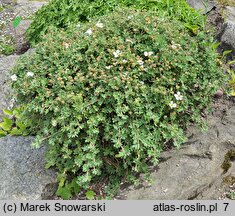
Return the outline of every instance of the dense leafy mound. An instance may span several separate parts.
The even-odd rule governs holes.
[[[52,0],[49,4],[43,7],[37,12],[34,20],[27,32],[28,39],[33,45],[42,39],[41,38],[48,30],[50,26],[61,28],[67,28],[71,23],[82,22],[86,22],[90,20],[90,18],[100,16],[108,13],[112,11],[118,7],[122,6],[138,9],[144,9],[151,10],[155,11],[156,15],[168,15],[174,19],[177,19],[184,22],[187,27],[191,30],[194,31],[203,24],[203,17],[197,12],[193,9],[189,7],[185,0],[158,0],[156,1],[150,0],[87,0]]]
[[[87,188],[91,182],[100,177],[108,176],[110,180],[121,177],[128,177],[137,172],[144,172],[148,170],[147,162],[157,163],[159,155],[166,143],[170,141],[176,146],[180,146],[185,140],[183,129],[188,122],[193,121],[200,122],[200,111],[209,104],[211,97],[223,81],[223,73],[216,64],[217,55],[213,47],[211,37],[201,32],[192,38],[182,23],[155,16],[155,12],[145,12],[124,10],[115,12],[96,21],[81,25],[72,26],[65,31],[52,28],[36,49],[36,53],[24,56],[18,63],[14,70],[14,81],[13,86],[17,93],[18,102],[26,106],[27,115],[34,124],[32,131],[37,134],[37,146],[43,139],[48,141],[48,152],[47,157],[48,167],[55,166],[59,171],[60,189],[75,190],[75,185]]]

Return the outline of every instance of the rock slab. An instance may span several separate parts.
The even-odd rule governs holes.
[[[221,46],[223,50],[232,50],[232,52],[229,56],[231,60],[233,57],[231,56],[235,56],[235,7],[226,6],[224,10],[225,21],[222,28],[221,32],[219,34],[218,38],[221,42]]]
[[[15,0],[0,0],[0,7],[2,5],[3,6],[7,6],[12,5],[10,6],[15,5],[17,4],[17,1]]]
[[[10,75],[10,71],[14,66],[18,57],[17,55],[13,55],[9,56],[0,58],[0,119],[1,121],[2,110],[5,109],[11,108],[13,103],[11,95],[10,80],[11,82]]]
[[[56,173],[52,170],[46,170],[43,157],[45,152],[45,148],[43,147],[39,149],[32,149],[31,144],[35,138],[32,137],[5,137],[0,139],[0,200],[34,200],[49,199],[55,193],[56,187]]]
[[[224,179],[229,176],[235,177],[235,162],[231,162],[231,168],[226,172],[220,167],[224,162],[226,154],[230,151],[235,151],[235,103],[228,112],[222,119],[213,117],[209,121],[209,130],[204,133],[193,127],[188,129],[187,132],[189,138],[188,142],[184,144],[180,150],[173,149],[162,153],[160,160],[159,166],[152,168],[151,174],[152,184],[148,184],[142,178],[142,183],[136,188],[133,186],[124,185],[116,199],[139,200],[198,200],[206,200],[210,199],[214,200],[219,198],[221,191],[224,191],[227,185],[224,183]]]
[[[215,7],[215,5],[216,5],[214,0],[208,0],[210,1],[206,0],[187,0],[187,2],[189,5],[197,10],[200,10],[205,14],[211,10],[211,9]]]

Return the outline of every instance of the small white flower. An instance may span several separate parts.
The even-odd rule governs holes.
[[[169,103],[170,108],[172,109],[177,107],[177,104],[172,101]]]
[[[92,29],[88,29],[85,33],[85,34],[90,35],[92,35],[93,32]]]
[[[69,48],[69,44],[68,43],[64,43],[64,46],[67,50]]]
[[[17,75],[15,74],[11,76],[11,80],[13,81],[17,81]]]
[[[141,67],[142,65],[143,67],[144,62],[141,60],[137,60],[137,61]]]
[[[105,27],[104,26],[103,23],[98,22],[97,24],[96,22],[96,27],[101,28]]]
[[[33,77],[34,75],[34,73],[32,72],[27,72],[26,76],[29,77]]]
[[[129,62],[125,59],[124,58],[122,62],[124,63],[126,63]]]
[[[127,42],[133,43],[132,40],[128,39],[126,39],[126,43]]]
[[[81,24],[77,24],[77,28],[80,28],[81,26]]]
[[[121,52],[120,50],[115,50],[117,51],[113,52],[113,54],[115,58],[120,57],[118,56],[122,53]]]
[[[175,44],[173,40],[171,43],[174,48],[181,48],[181,45],[176,43]]]
[[[150,52],[146,52],[145,50],[144,55],[145,56],[147,57],[153,55],[155,53],[151,51]]]
[[[107,69],[111,69],[113,67],[110,65],[105,67]]]
[[[178,100],[183,100],[183,97],[180,92],[177,92],[177,94],[174,94],[174,95],[177,101]]]
[[[171,44],[171,48],[176,51],[178,50],[178,47],[177,46],[173,44],[172,46]]]
[[[52,120],[52,125],[54,128],[57,124],[57,121],[56,120]]]
[[[133,15],[131,15],[127,17],[129,20],[133,18]]]

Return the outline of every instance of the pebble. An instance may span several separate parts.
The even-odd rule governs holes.
[[[217,91],[214,95],[214,97],[219,98],[221,98],[224,94],[224,93],[221,89]]]

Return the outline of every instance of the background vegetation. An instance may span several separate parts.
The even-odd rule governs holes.
[[[137,9],[148,10],[152,10],[156,12],[156,16],[164,15],[168,15],[170,19],[177,19],[181,21],[190,29],[195,32],[197,29],[203,25],[204,18],[197,12],[187,4],[188,3],[184,0],[119,0],[52,0],[48,5],[43,7],[37,12],[34,20],[27,32],[28,40],[33,44],[38,43],[51,26],[59,28],[66,28],[72,23],[87,22],[93,17],[97,17],[111,12],[115,9],[121,7],[127,7]]]

